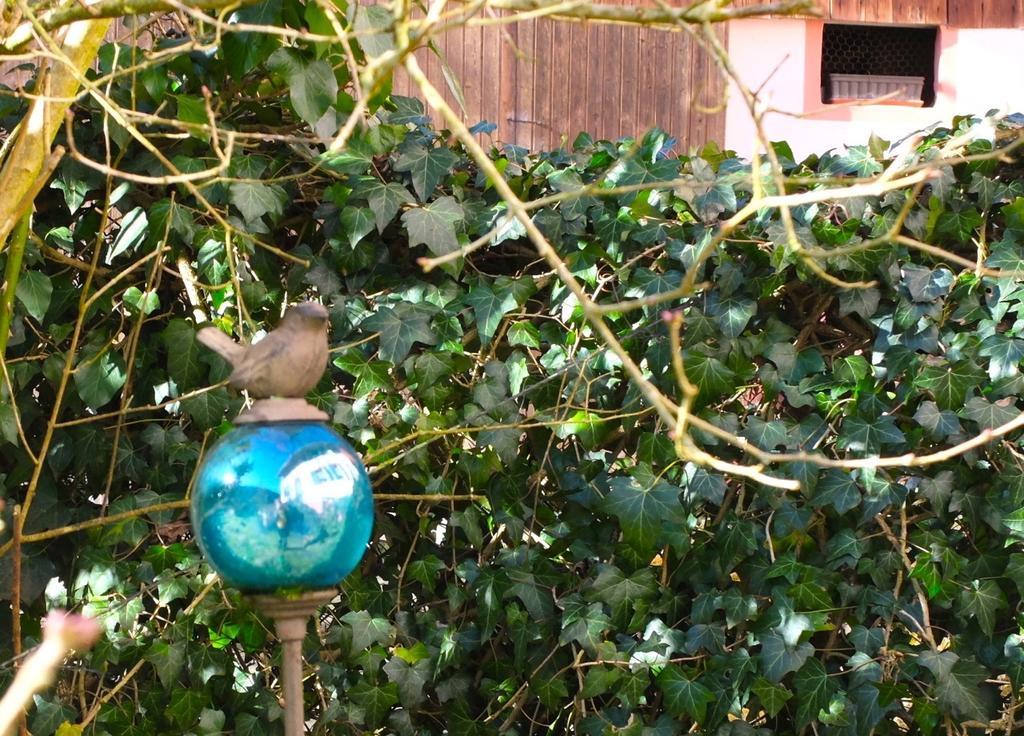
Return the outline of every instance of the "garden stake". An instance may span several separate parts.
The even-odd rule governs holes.
[[[304,710],[302,664],[302,643],[305,637],[309,619],[314,615],[319,607],[331,601],[338,593],[334,590],[307,592],[295,598],[266,595],[257,595],[250,598],[259,611],[274,621],[276,634],[281,644],[281,676],[284,705],[285,736],[301,736],[304,732]]]
[[[302,646],[310,616],[338,595],[336,587],[358,564],[369,540],[373,521],[372,488],[363,463],[351,447],[326,424],[327,415],[304,400],[304,395],[316,385],[327,364],[327,312],[320,304],[306,303],[289,308],[279,327],[253,346],[238,345],[215,327],[202,328],[198,339],[234,364],[231,383],[257,399],[207,453],[196,477],[190,508],[193,528],[201,550],[225,583],[249,594],[255,607],[272,620],[282,647],[281,672],[286,736],[300,736],[305,730],[303,689]]]

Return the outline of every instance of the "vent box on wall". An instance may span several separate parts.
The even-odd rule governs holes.
[[[922,95],[925,78],[920,76],[881,75],[832,73],[828,76],[830,89],[829,99],[835,103],[851,100],[876,100],[880,103],[892,101],[900,104],[923,105]]]

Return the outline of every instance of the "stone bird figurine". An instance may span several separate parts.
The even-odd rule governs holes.
[[[210,326],[202,328],[197,335],[199,341],[217,353],[234,366],[228,381],[234,388],[246,390],[253,399],[279,398],[300,399],[316,386],[324,372],[328,361],[327,323],[329,314],[320,303],[304,302],[288,308],[278,326],[257,343],[245,345],[237,343],[217,328]]]

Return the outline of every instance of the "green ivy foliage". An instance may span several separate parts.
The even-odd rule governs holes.
[[[34,487],[20,567],[24,643],[33,645],[46,607],[75,607],[101,619],[106,638],[66,669],[56,690],[39,697],[29,725],[34,736],[49,736],[84,721],[94,734],[281,733],[272,636],[240,592],[224,588],[199,556],[182,505],[203,450],[228,428],[241,400],[221,386],[226,366],[194,340],[198,313],[246,334],[272,326],[286,302],[317,298],[331,310],[332,364],[312,398],[369,462],[376,492],[415,498],[378,502],[374,537],[363,562],[306,638],[306,710],[313,733],[526,734],[941,734],[991,723],[1011,731],[1024,665],[1019,614],[1024,586],[1024,473],[1015,434],[927,466],[842,468],[792,460],[772,470],[802,484],[791,493],[680,461],[667,428],[589,324],[579,303],[530,247],[520,226],[449,134],[431,127],[419,102],[383,92],[373,121],[339,153],[267,136],[239,137],[226,171],[191,188],[143,179],[167,174],[163,164],[89,100],[79,104],[74,131],[79,152],[137,176],[110,178],[66,157],[39,204],[21,278],[0,413],[5,542],[10,542],[11,510]],[[759,211],[698,267],[701,290],[684,300],[607,315],[608,324],[651,382],[678,400],[664,310],[683,314],[683,361],[700,417],[764,450],[839,459],[936,453],[1017,417],[1024,333],[1024,195],[1018,167],[989,156],[997,143],[972,119],[932,131],[917,151],[936,168],[926,187],[794,208],[799,245],[837,250],[822,263],[838,279],[875,282],[869,288],[838,288],[813,275],[772,210]],[[494,147],[491,157],[521,199],[546,199],[531,215],[594,300],[607,303],[667,292],[677,286],[722,221],[750,200],[754,176],[773,188],[765,173],[710,144],[695,156],[675,156],[671,138],[655,130],[638,141],[577,141],[551,153]],[[199,125],[208,122],[203,88],[217,90],[219,134],[334,125],[351,107],[348,72],[328,46],[285,47],[277,37],[228,32],[217,49],[167,54],[138,72],[132,47],[105,47],[98,75],[124,65],[110,93],[121,105]],[[881,173],[887,145],[873,144],[796,163],[785,144],[776,144],[792,192]],[[186,174],[218,166],[208,129],[163,139],[158,151]],[[316,5],[266,3],[240,11],[238,20],[317,28]],[[903,232],[974,264],[893,242],[858,250],[855,245],[885,232],[903,213]],[[493,231],[487,247],[426,272],[419,258],[444,256]],[[725,460],[750,461],[721,438],[694,434],[696,444]],[[14,569],[9,544],[0,560],[0,597],[11,598]],[[47,449],[39,478],[24,444]],[[950,164],[935,158],[952,140],[961,147]]]

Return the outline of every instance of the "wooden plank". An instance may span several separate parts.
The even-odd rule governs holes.
[[[990,28],[1011,28],[1017,25],[1018,0],[981,0],[984,26]]]
[[[516,24],[518,46],[515,56],[516,82],[514,109],[507,112],[513,117],[516,132],[515,139],[516,144],[533,149],[533,130],[535,126],[534,105],[535,76],[536,66],[535,41],[536,22],[531,20]]]
[[[516,93],[518,65],[516,58],[518,47],[518,29],[516,25],[501,26],[503,38],[500,47],[500,70],[498,90],[499,103],[498,112],[499,140],[507,142],[514,142],[518,140],[518,127],[515,122]]]
[[[427,48],[424,57],[426,62],[422,67],[434,86],[440,91],[446,103],[459,114],[460,110],[449,85],[442,71],[442,59],[450,65],[451,61],[449,51],[449,46],[453,46],[461,40],[461,29],[454,29],[434,40],[434,48]]]
[[[701,104],[704,108],[701,113],[703,133],[700,143],[701,147],[708,142],[713,141],[721,145],[724,141],[724,131],[726,92],[726,86],[724,76],[715,58],[705,52],[704,91],[701,98]],[[728,44],[727,27],[723,27],[719,32],[720,42],[726,49]],[[740,100],[736,101],[741,104]]]
[[[672,74],[670,88],[672,92],[671,98],[674,102],[671,108],[667,128],[680,142],[680,151],[688,151],[690,146],[692,131],[690,127],[690,112],[692,104],[692,72],[695,56],[696,44],[690,36],[680,33],[674,33],[671,38],[672,48]]]
[[[570,113],[573,104],[572,99],[576,86],[576,81],[573,74],[573,63],[571,55],[571,42],[572,24],[555,21],[544,21],[550,26],[551,48],[548,63],[550,72],[550,105],[547,131],[549,138],[549,149],[560,145],[563,137],[570,138]]]
[[[585,63],[587,67],[587,81],[586,88],[585,109],[582,128],[596,138],[600,138],[604,135],[601,128],[603,121],[603,111],[601,105],[595,103],[601,99],[606,87],[606,81],[603,75],[605,57],[607,53],[607,39],[608,26],[604,24],[593,24],[587,26],[588,34],[588,57]]]
[[[676,136],[676,131],[672,130],[671,109],[679,100],[675,99],[676,91],[672,84],[672,75],[677,59],[672,55],[673,41],[677,34],[655,29],[644,29],[646,41],[643,52],[644,56],[641,66],[642,111],[640,116],[645,128],[658,127]]]
[[[897,23],[940,25],[947,23],[947,0],[917,0],[913,2],[894,2],[893,20]]]
[[[869,12],[867,4],[871,0],[832,0],[831,5],[831,19],[835,21],[853,21],[862,22],[868,20]]]
[[[715,92],[713,98],[716,102],[716,110],[708,115],[706,136],[708,141],[713,141],[724,149],[725,137],[725,106],[727,99],[728,82],[723,71],[718,67],[717,63],[712,63],[711,68],[712,78],[709,83],[709,89]],[[723,47],[728,48],[728,25],[722,29],[721,40]],[[743,102],[736,100],[740,105]]]
[[[546,19],[540,19],[535,22],[535,58],[533,64],[534,86],[532,107],[530,116],[533,121],[532,130],[533,145],[536,150],[547,150],[551,148],[551,135],[550,131],[551,115],[551,88],[554,81],[551,64],[552,22]]]
[[[708,60],[706,51],[699,43],[691,43],[691,51],[687,68],[688,80],[685,86],[688,102],[686,147],[688,151],[702,146],[705,133],[705,129],[701,106],[704,95],[704,87],[705,68]]]
[[[599,122],[600,137],[613,140],[622,134],[619,124],[619,103],[621,96],[621,49],[623,26],[605,24],[603,28],[602,49],[599,66],[603,83],[601,88],[591,99],[590,104],[600,111]]]
[[[692,67],[694,41],[690,36],[682,33],[674,33],[669,36],[671,63],[671,76],[667,78],[668,88],[672,91],[670,99],[671,105],[666,121],[666,129],[681,142],[681,146],[685,149],[690,137],[689,116],[691,92],[689,71]]]
[[[695,53],[693,69],[694,98],[691,104],[690,142],[692,146],[699,149],[713,138],[712,131],[714,117],[719,114],[718,109],[723,103],[723,91],[716,61],[704,47],[698,45]]]
[[[663,95],[656,86],[656,71],[663,65],[654,62],[657,58],[654,44],[658,35],[663,35],[664,32],[642,26],[638,31],[638,66],[636,76],[636,82],[638,90],[637,110],[635,122],[637,127],[642,130],[646,130],[657,125],[656,116],[654,111],[653,98]]]
[[[585,24],[574,23],[569,25],[570,31],[570,66],[566,73],[571,79],[569,99],[570,103],[565,125],[570,146],[575,138],[586,126],[584,118],[586,102],[587,80],[589,61],[589,27]]]
[[[979,0],[948,0],[948,21],[950,25],[957,27],[983,27],[983,3]]]
[[[640,58],[640,27],[621,27],[621,63],[619,68],[620,80],[620,90],[618,120],[618,135],[639,137],[646,129],[638,123],[638,107],[654,90],[648,89],[642,94],[639,85],[639,69],[642,62]],[[624,0],[624,4],[634,6],[638,4],[636,0]],[[643,60],[649,63],[653,60]]]
[[[653,88],[661,87],[663,94],[655,95],[653,100],[656,125],[678,139],[685,131],[680,130],[677,109],[686,105],[678,85],[677,70],[681,62],[680,57],[683,41],[682,34],[671,32],[658,32],[654,44],[656,50],[652,58],[662,60],[661,64],[655,64]]]
[[[461,56],[457,72],[465,101],[467,122],[472,126],[483,119],[482,102],[482,51],[483,29],[478,27],[464,27],[462,37]]]
[[[481,118],[497,126],[493,135],[496,140],[505,140],[507,131],[507,123],[501,120],[500,105],[501,68],[500,61],[504,41],[499,26],[485,26],[481,30],[480,97],[480,108]]]

